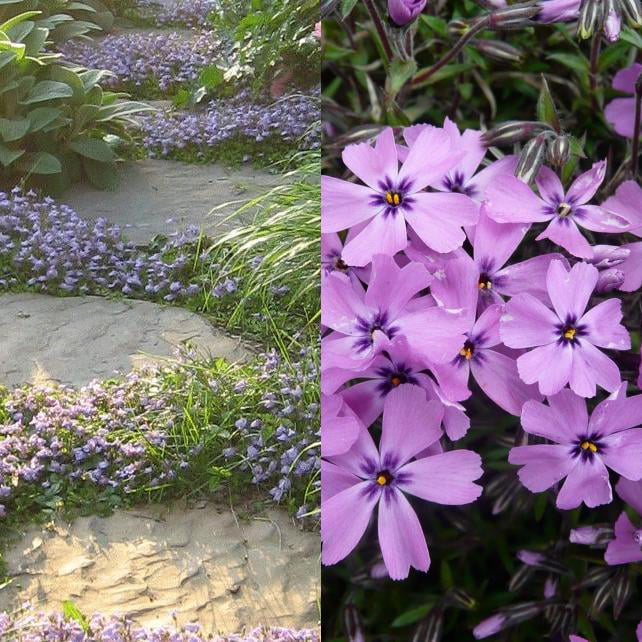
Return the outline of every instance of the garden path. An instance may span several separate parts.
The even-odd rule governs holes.
[[[102,217],[120,226],[127,238],[135,243],[144,245],[157,235],[169,235],[183,230],[189,225],[195,225],[211,236],[217,232],[225,232],[238,224],[238,220],[224,221],[233,212],[220,210],[210,215],[212,209],[224,203],[237,200],[242,201],[259,195],[283,181],[278,176],[248,167],[233,170],[229,170],[219,165],[197,165],[168,160],[147,159],[125,163],[120,169],[120,183],[115,191],[100,191],[84,183],[78,183],[64,193],[61,200],[74,208],[81,217],[91,220]]]
[[[189,340],[199,353],[236,361],[244,358],[249,354],[239,341],[217,330],[201,317],[184,309],[142,301],[96,297],[58,297],[36,294],[9,294],[0,297],[0,385],[11,386],[33,383],[56,382],[78,386],[87,385],[92,379],[113,377],[117,371],[124,372],[147,363],[173,357],[178,346]]]
[[[5,557],[12,583],[0,592],[0,612],[30,600],[34,607],[60,605],[63,600],[70,600],[84,613],[128,613],[136,623],[147,626],[171,624],[171,611],[175,611],[180,625],[197,620],[205,633],[237,631],[257,625],[316,628],[318,624],[319,558],[319,534],[299,531],[284,512],[273,510],[264,517],[247,520],[237,517],[230,509],[204,503],[198,508],[187,508],[183,505],[142,507],[128,511],[117,511],[109,517],[82,517],[70,524],[58,521],[48,529],[32,526],[20,541],[9,548]]]

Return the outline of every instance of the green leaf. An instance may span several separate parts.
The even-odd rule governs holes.
[[[467,63],[454,64],[446,65],[440,69],[419,85],[416,85],[416,87],[431,85],[474,68],[474,65]],[[417,75],[421,75],[424,70],[420,70]]]
[[[26,150],[14,150],[10,149],[5,146],[0,144],[0,162],[4,167],[8,167],[10,165],[24,154]]]
[[[389,68],[389,72],[386,84],[386,90],[389,96],[394,98],[406,83],[410,80],[417,70],[417,65],[414,60],[402,61],[398,59],[394,59]]]
[[[589,70],[589,65],[588,61],[584,56],[567,53],[555,53],[547,56],[548,58],[556,61],[580,74],[587,74]]]
[[[342,0],[341,9],[341,14],[344,19],[348,17],[356,5],[359,0]]]
[[[19,24],[28,20],[32,17],[40,15],[43,12],[39,11],[28,11],[20,14],[9,19],[0,25],[0,31],[6,32],[13,27]]]
[[[30,132],[37,132],[53,122],[63,114],[60,109],[49,107],[39,107],[30,111],[27,116],[30,122]]]
[[[414,623],[424,618],[429,613],[432,608],[432,604],[425,604],[406,611],[393,620],[391,626],[394,628],[404,627]]]
[[[76,621],[82,628],[85,633],[88,633],[90,628],[88,620],[76,606],[74,603],[68,600],[62,602],[63,612],[64,618]]]
[[[538,120],[547,123],[552,126],[554,130],[558,133],[561,131],[561,126],[554,102],[546,80],[542,74],[542,88],[541,88],[537,103],[537,114]]]
[[[441,37],[447,37],[448,33],[448,29],[447,22],[441,18],[435,16],[431,16],[426,14],[421,14],[421,21],[427,24],[435,33]]]
[[[642,50],[642,35],[637,31],[630,28],[626,28],[621,31],[620,35],[620,39]]]
[[[25,136],[29,129],[30,125],[30,121],[27,119],[11,120],[3,118],[0,118],[0,138],[6,142],[18,140]]]
[[[200,84],[208,89],[213,89],[215,88],[224,82],[224,71],[219,68],[215,65],[210,65],[202,70],[199,77]]]
[[[106,190],[107,189],[113,190],[117,187],[119,179],[114,163],[104,163],[83,156],[83,168],[91,184],[98,189]]]
[[[78,138],[68,143],[69,148],[82,156],[99,162],[106,163],[113,161],[115,157],[113,151],[109,145],[100,139],[82,137],[84,138]]]
[[[55,156],[47,152],[36,152],[38,153],[29,154],[25,156],[23,165],[25,165],[27,173],[41,175],[56,174],[62,172],[62,167],[59,159]]]
[[[31,104],[59,98],[67,98],[73,96],[73,89],[66,84],[61,82],[45,80],[37,83],[29,92],[27,96],[22,102],[22,104]]]

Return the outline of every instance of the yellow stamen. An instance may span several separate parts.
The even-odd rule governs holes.
[[[481,289],[492,289],[492,285],[491,281],[488,281],[484,282],[482,281],[478,283],[478,288]]]
[[[388,204],[392,205],[394,201],[393,200],[393,195],[389,192],[387,192],[385,197]]]
[[[585,441],[581,443],[580,446],[583,450],[585,450],[589,449],[590,445],[591,444],[587,441]]]
[[[381,474],[377,477],[376,482],[377,484],[381,486],[385,486],[387,483],[387,479],[385,475]]]
[[[401,384],[401,379],[398,377],[395,376],[391,378],[391,383],[393,386],[397,386]]]
[[[564,333],[564,337],[567,339],[572,340],[576,334],[577,330],[574,328],[568,328]]]
[[[399,194],[395,193],[393,196],[394,203],[395,205],[399,205],[400,203],[400,199]]]
[[[594,453],[598,451],[598,450],[597,446],[593,443],[589,443],[589,449]]]
[[[473,354],[473,350],[469,347],[464,347],[460,349],[459,354],[464,357],[465,357],[467,361],[471,359]]]

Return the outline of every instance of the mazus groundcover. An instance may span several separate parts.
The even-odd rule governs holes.
[[[468,640],[642,642],[642,401],[640,365],[642,258],[642,188],[638,177],[642,86],[642,11],[638,0],[547,0],[513,3],[502,0],[323,0],[324,175],[322,179],[322,507],[323,639],[328,641],[401,640],[427,642]]]

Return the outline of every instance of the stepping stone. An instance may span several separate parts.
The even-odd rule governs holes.
[[[59,609],[62,600],[71,599],[83,613],[129,614],[138,625],[151,626],[172,624],[171,611],[176,611],[179,625],[197,621],[206,635],[236,632],[259,625],[317,629],[319,616],[317,603],[320,595],[319,534],[300,531],[283,511],[270,510],[265,517],[240,521],[227,509],[208,502],[201,508],[187,508],[179,503],[169,506],[152,505],[126,511],[119,510],[109,517],[85,517],[68,524],[59,519],[49,530],[34,525],[4,553],[7,570],[13,581],[0,591],[0,611],[10,611],[29,600],[36,610],[52,611]]]
[[[210,235],[221,234],[238,226],[239,220],[224,221],[234,210],[212,212],[212,208],[230,201],[242,201],[259,196],[269,189],[282,183],[282,177],[248,167],[230,171],[218,165],[198,165],[166,160],[147,159],[124,164],[119,170],[120,182],[115,191],[100,191],[87,184],[80,183],[73,186],[63,194],[61,200],[71,206],[84,218],[92,220],[102,217],[120,226],[128,239],[137,244],[147,244],[155,235],[168,235],[182,231],[189,225],[195,225]],[[248,211],[245,221],[252,217]]]
[[[99,297],[59,297],[37,294],[7,294],[0,297],[0,384],[9,387],[30,383],[56,382],[80,387],[95,379],[112,378],[117,372],[125,373],[143,365],[174,357],[178,346],[187,341],[191,341],[200,355],[226,358],[231,361],[244,360],[249,354],[239,341],[212,327],[203,317],[181,308],[142,301],[111,299]]]

